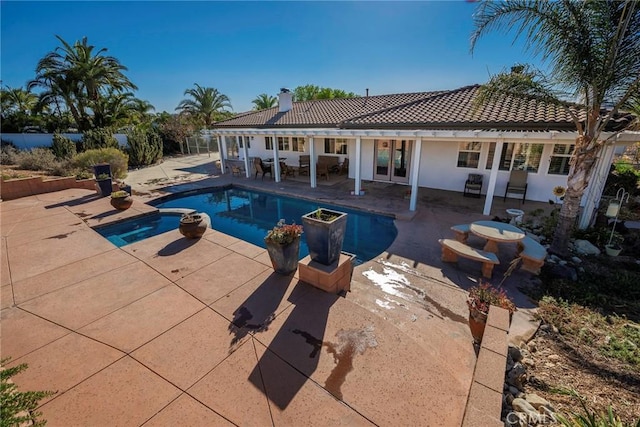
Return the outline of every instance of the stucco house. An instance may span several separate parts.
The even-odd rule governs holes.
[[[354,98],[292,102],[292,93],[284,88],[279,95],[279,106],[268,109],[245,113],[217,123],[207,133],[219,140],[222,161],[233,159],[244,161],[247,178],[252,174],[251,157],[285,158],[288,165],[297,166],[300,155],[310,155],[310,186],[317,186],[316,167],[318,156],[335,156],[339,162],[349,159],[349,178],[354,179],[354,194],[360,194],[363,180],[378,181],[404,184],[412,188],[409,209],[416,210],[417,187],[425,187],[462,192],[469,174],[483,174],[481,194],[485,197],[484,213],[489,215],[493,196],[504,196],[511,170],[528,170],[526,200],[546,201],[552,198],[552,188],[565,185],[577,131],[568,109],[583,119],[586,112],[576,105],[558,106],[535,99],[505,98],[503,102],[476,108],[474,102],[480,86],[474,85],[452,90],[368,96]],[[640,132],[619,131],[626,126],[629,116],[620,115],[619,119],[611,121],[602,138],[609,139],[600,157],[590,184],[582,200],[583,212],[592,213],[600,198],[615,149],[640,141]],[[280,181],[279,164],[274,161],[274,180]],[[584,214],[581,219],[581,226],[587,226],[592,216]]]

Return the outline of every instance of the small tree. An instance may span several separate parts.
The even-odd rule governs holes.
[[[34,391],[20,392],[14,383],[10,381],[12,377],[27,369],[27,364],[22,364],[9,368],[0,367],[0,427],[9,427],[25,425],[38,426],[44,426],[47,421],[38,419],[42,414],[36,410],[39,401],[56,393],[52,391]],[[5,365],[10,359],[7,358],[0,361],[0,365]]]
[[[110,129],[106,128],[98,128],[96,129],[88,130],[84,132],[82,139],[82,149],[87,150],[103,148],[119,148],[119,144],[117,140],[113,135],[113,133]]]
[[[55,133],[53,136],[52,150],[57,159],[69,159],[73,157],[76,153],[76,146],[74,142],[70,139],[65,137],[59,133]]]
[[[162,157],[162,140],[156,131],[152,130],[146,130],[140,127],[132,128],[127,134],[128,144],[127,152],[129,155],[129,166],[140,166],[153,164]]]

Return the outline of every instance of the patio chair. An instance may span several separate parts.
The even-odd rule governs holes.
[[[483,175],[479,174],[469,174],[465,184],[463,195],[465,197],[469,196],[470,197],[474,197],[479,198],[481,195],[482,185],[483,179]]]
[[[527,182],[528,170],[511,170],[509,181],[506,187],[505,193],[502,201],[506,201],[507,194],[511,193],[514,194],[522,194],[522,203],[524,204],[526,195],[527,187],[528,186]]]
[[[299,175],[309,175],[310,171],[310,155],[300,155],[299,160]]]
[[[329,178],[329,168],[327,164],[325,163],[317,163],[316,166],[316,171],[317,177],[322,177],[323,175],[327,181]]]
[[[347,158],[346,157],[340,166],[339,176],[340,175],[347,174],[348,176],[349,168],[349,159]]]
[[[280,175],[286,179],[287,176],[295,176],[295,170],[291,167],[288,166],[284,161],[280,161],[279,163],[280,167]]]
[[[256,171],[254,179],[256,179],[258,175],[258,173],[262,173],[262,178],[263,180],[266,173],[270,174],[273,178],[272,167],[269,165],[265,165],[260,158],[254,158],[254,166]]]

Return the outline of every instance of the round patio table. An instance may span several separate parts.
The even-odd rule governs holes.
[[[476,221],[470,225],[470,231],[475,235],[487,239],[487,242],[483,250],[498,254],[498,243],[507,243],[518,242],[524,239],[525,233],[518,228],[512,225],[500,222],[492,221]]]

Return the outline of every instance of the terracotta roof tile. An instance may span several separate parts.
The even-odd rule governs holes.
[[[569,107],[581,120],[585,119],[585,110],[572,104],[563,106],[550,104],[538,99],[506,97],[500,102],[489,103],[475,110],[473,102],[481,85],[474,85],[448,91],[420,92],[353,98],[294,102],[291,110],[280,114],[277,107],[241,115],[215,124],[215,128],[268,128],[323,127],[380,129],[399,128],[424,129],[480,129],[521,130],[575,130]],[[610,127],[620,127],[630,118],[620,115],[612,122]]]

